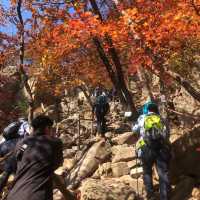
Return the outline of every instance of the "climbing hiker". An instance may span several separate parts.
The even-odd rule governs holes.
[[[155,196],[153,187],[152,174],[152,168],[155,163],[159,178],[160,200],[169,200],[170,188],[170,184],[168,175],[169,169],[169,165],[171,154],[170,156],[169,133],[168,129],[159,114],[158,106],[154,102],[149,102],[143,106],[143,113],[139,117],[136,124],[132,128],[133,133],[138,133],[140,137],[136,145],[136,150],[138,156],[141,160],[143,168],[143,178],[148,200],[154,200]]]
[[[0,166],[1,170],[2,173],[0,177],[0,193],[1,193],[3,189],[6,185],[9,178],[11,174],[15,174],[16,170],[16,162],[13,156],[12,155],[14,150],[17,143],[20,139],[21,138],[17,138],[7,141],[4,142],[4,143],[0,145],[0,153],[1,159],[0,157],[1,168]]]
[[[7,141],[21,137],[28,136],[30,133],[30,127],[27,120],[24,118],[20,118],[16,121],[11,123],[5,128],[4,127],[3,134],[3,139],[0,143],[2,144],[3,142]]]
[[[106,121],[105,117],[106,115],[109,111],[109,104],[108,99],[106,93],[102,91],[102,92],[97,95],[99,96],[97,96],[93,106],[93,114],[94,112],[96,117],[97,123],[97,131],[103,138],[106,131]]]
[[[19,120],[10,124],[3,130],[3,134],[4,140],[0,145],[0,151],[1,163],[0,167],[1,171],[3,171],[0,177],[0,194],[7,183],[7,182],[11,174],[15,174],[16,170],[16,161],[14,157],[12,155],[17,143],[26,136],[30,135],[29,134],[29,127],[28,123],[24,118],[20,118]]]
[[[52,179],[54,172],[63,162],[62,143],[60,139],[54,137],[52,130],[53,121],[49,117],[42,115],[40,115],[33,119],[31,124],[33,129],[33,135],[25,138],[18,143],[14,153],[17,165],[17,169],[15,179],[12,188],[7,197],[7,200],[53,200],[53,192]]]

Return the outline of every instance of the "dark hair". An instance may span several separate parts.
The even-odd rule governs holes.
[[[43,135],[44,133],[44,129],[47,127],[51,127],[53,125],[53,121],[47,116],[43,115],[40,115],[36,117],[32,120],[31,124],[34,130],[34,134],[37,135]]]
[[[153,112],[157,114],[159,114],[159,110],[157,105],[154,103],[150,103],[148,106],[148,110],[149,112]]]

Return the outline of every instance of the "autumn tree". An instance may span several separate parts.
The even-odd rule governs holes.
[[[169,0],[161,1],[157,0],[153,2],[148,0],[128,1],[104,1],[105,5],[101,4],[101,1],[94,0],[88,1],[53,1],[33,1],[23,1],[23,5],[28,11],[32,13],[32,18],[26,20],[30,28],[25,33],[28,39],[26,44],[27,48],[25,55],[31,59],[33,64],[31,68],[31,72],[39,81],[43,87],[43,92],[48,90],[55,96],[60,95],[65,88],[83,83],[90,85],[94,85],[100,82],[111,85],[111,83],[116,87],[122,103],[129,106],[136,113],[131,95],[127,89],[125,79],[128,74],[137,72],[141,67],[150,72],[155,74],[160,77],[161,83],[164,88],[168,87],[175,82],[182,85],[195,99],[199,100],[199,93],[187,79],[187,77],[182,77],[179,71],[172,67],[172,62],[177,55],[181,55],[185,41],[199,41],[199,23],[198,6],[195,1],[190,1],[186,2]]]

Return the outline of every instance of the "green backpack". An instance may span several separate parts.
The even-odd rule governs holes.
[[[145,116],[144,123],[145,134],[144,138],[145,142],[151,144],[160,143],[160,142],[165,140],[164,129],[164,125],[160,116],[156,114],[152,114]]]

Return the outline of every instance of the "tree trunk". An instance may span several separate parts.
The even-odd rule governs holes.
[[[125,110],[129,110],[132,111],[134,120],[137,119],[138,116],[137,111],[133,102],[132,96],[131,95],[127,88],[125,81],[121,63],[117,52],[112,42],[112,38],[108,35],[105,35],[105,40],[109,46],[109,53],[115,66],[116,71],[114,71],[111,64],[110,63],[108,58],[105,53],[101,44],[101,43],[98,38],[94,38],[93,40],[97,48],[97,50],[107,70],[112,82],[116,89],[119,96],[121,102]],[[90,2],[91,4],[95,14],[99,15],[100,20],[103,22],[103,18],[102,16],[95,0],[90,0]]]
[[[176,73],[168,70],[166,73],[168,75],[185,89],[193,98],[199,102],[200,102],[200,92],[195,89],[188,81],[184,79],[179,75]]]
[[[21,79],[23,82],[23,83],[28,95],[28,102],[29,106],[28,110],[29,114],[28,115],[28,119],[29,123],[31,122],[33,118],[34,104],[34,100],[32,92],[30,86],[28,82],[28,77],[24,69],[24,24],[22,16],[21,11],[22,0],[18,0],[17,5],[17,12],[20,23],[20,43],[19,41],[20,47],[20,66],[19,70],[21,78]]]
[[[133,114],[135,119],[137,118],[137,111],[133,102],[132,97],[130,93],[127,88],[124,77],[124,72],[123,74],[122,66],[120,60],[120,59],[114,46],[112,42],[112,40],[109,35],[106,35],[106,40],[109,45],[109,54],[110,54],[115,65],[116,71],[116,73],[121,90],[122,94],[123,94],[127,104],[127,108],[125,109],[132,111]]]
[[[104,64],[108,73],[109,77],[115,88],[120,99],[120,101],[124,107],[126,104],[126,100],[124,96],[121,91],[119,83],[116,77],[116,75],[112,68],[112,65],[111,65],[109,60],[102,46],[101,47],[101,43],[99,39],[97,38],[93,38],[94,43],[96,47],[100,57]]]

